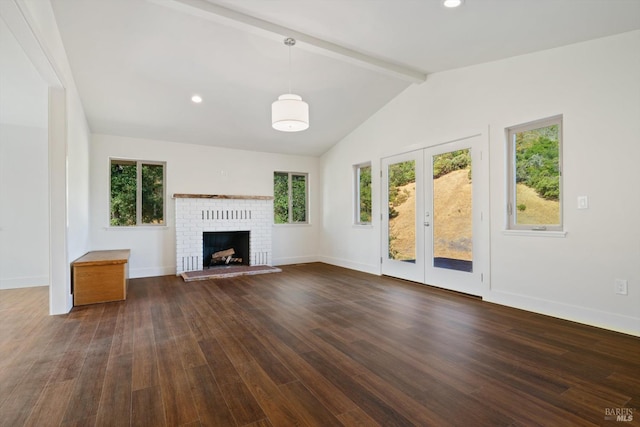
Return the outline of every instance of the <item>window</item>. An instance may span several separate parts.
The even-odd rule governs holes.
[[[164,188],[165,178],[165,164],[160,162],[149,162],[130,160],[122,160],[110,159],[110,226],[164,225],[165,209],[165,192]]]
[[[299,223],[308,223],[308,215],[307,211],[308,201],[308,175],[303,173],[279,172],[274,172],[274,221],[276,224]]]
[[[355,186],[355,223],[362,225],[371,224],[372,213],[371,194],[371,163],[367,163],[354,166]]]
[[[537,230],[562,231],[562,226],[561,181],[562,165],[561,149],[562,141],[562,117],[558,116],[517,126],[507,129],[508,142],[509,170],[508,224],[510,229],[519,230]]]

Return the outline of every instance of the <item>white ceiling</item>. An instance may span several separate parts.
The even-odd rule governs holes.
[[[436,0],[198,0],[52,0],[54,11],[92,132],[281,153],[321,155],[412,83],[416,74],[427,74],[510,57],[628,31],[640,29],[640,0],[466,0],[462,8],[447,10]],[[270,127],[270,106],[288,87],[288,49],[282,42],[288,30],[300,41],[292,50],[292,89],[310,104],[311,125],[308,131],[284,134]],[[194,92],[203,95],[204,103],[195,105],[189,99]],[[395,67],[400,73],[388,72]]]

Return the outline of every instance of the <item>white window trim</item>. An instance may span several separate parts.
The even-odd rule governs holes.
[[[559,237],[565,237],[566,233],[564,230],[563,200],[564,196],[563,191],[563,115],[557,115],[506,128],[505,131],[507,164],[506,169],[507,178],[506,187],[507,194],[506,201],[506,218],[504,234],[509,235]],[[519,132],[536,129],[557,124],[559,127],[558,131],[559,139],[559,156],[558,160],[559,166],[559,217],[560,224],[519,225],[515,223],[516,196],[515,167],[515,153],[513,135]]]
[[[108,159],[108,171],[109,190],[107,195],[108,199],[107,220],[107,229],[128,230],[137,228],[142,229],[146,228],[153,229],[168,227],[167,222],[167,167],[166,162],[160,161],[150,161],[115,157]],[[132,162],[136,162],[136,224],[131,226],[121,225],[111,225],[110,214],[111,216],[111,165],[113,161]],[[151,165],[159,165],[163,166],[163,222],[160,224],[146,224],[142,223],[142,188],[141,184],[142,180],[142,164]]]
[[[541,237],[564,238],[567,236],[567,231],[544,231],[522,230],[503,230],[501,234],[508,236],[520,236]]]
[[[281,226],[310,225],[310,189],[309,174],[304,172],[274,171],[274,174],[287,174],[288,178],[288,218],[286,223],[275,223],[275,217],[274,220],[274,226]],[[293,221],[293,212],[292,181],[293,176],[305,176],[305,221]]]

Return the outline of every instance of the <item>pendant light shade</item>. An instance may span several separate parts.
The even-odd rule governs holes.
[[[309,107],[307,103],[303,101],[299,95],[291,94],[284,94],[279,96],[278,100],[272,103],[272,127],[277,130],[287,132],[293,132],[306,130],[309,126]]]
[[[289,49],[289,92],[279,96],[277,101],[272,103],[272,127],[278,131],[291,132],[303,131],[309,128],[309,107],[307,103],[303,101],[300,96],[292,93],[291,86],[291,47],[295,45],[296,40],[292,38],[285,38],[284,43]]]

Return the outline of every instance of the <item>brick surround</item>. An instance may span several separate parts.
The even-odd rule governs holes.
[[[251,196],[224,196],[175,194],[176,228],[176,274],[180,274],[186,271],[202,270],[203,260],[202,261],[203,232],[230,231],[250,231],[250,265],[272,265],[272,251],[271,246],[273,218],[273,201],[271,197]]]

